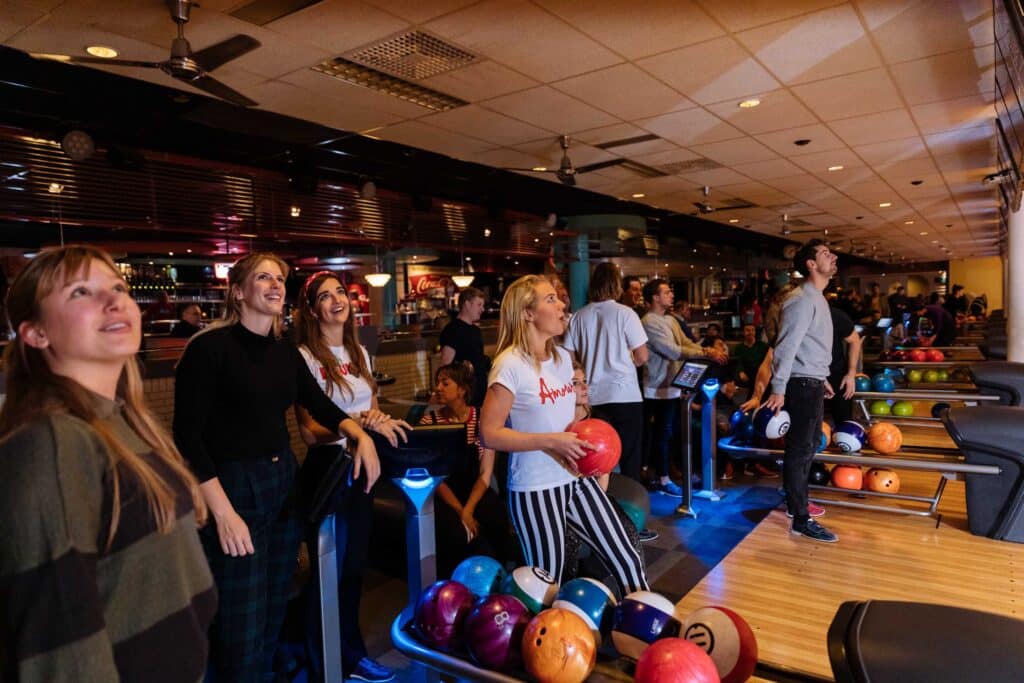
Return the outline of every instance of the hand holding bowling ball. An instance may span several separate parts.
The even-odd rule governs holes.
[[[594,418],[588,418],[571,424],[567,431],[575,433],[581,440],[588,443],[592,448],[584,448],[585,454],[576,460],[576,467],[582,476],[596,476],[609,473],[618,464],[622,449],[620,437],[614,428],[608,423],[602,420]]]

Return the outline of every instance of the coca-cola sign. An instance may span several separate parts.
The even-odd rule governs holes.
[[[441,293],[445,292],[449,286],[452,286],[451,278],[447,275],[439,274],[423,274],[421,275],[412,275],[409,277],[411,288],[410,294],[417,297],[424,297],[429,296],[436,290],[441,290]]]

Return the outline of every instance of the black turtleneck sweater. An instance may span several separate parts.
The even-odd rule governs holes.
[[[323,393],[297,349],[290,341],[253,333],[239,323],[202,334],[190,341],[176,369],[175,402],[173,429],[175,443],[201,482],[217,476],[217,461],[253,459],[276,454],[287,448],[290,441],[286,420],[286,411],[296,403],[304,407],[317,422],[333,432],[347,416]]]

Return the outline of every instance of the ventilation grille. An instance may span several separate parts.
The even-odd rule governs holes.
[[[722,167],[721,163],[705,158],[692,159],[658,166],[665,174],[679,174],[714,170]]]
[[[618,147],[627,146],[660,139],[657,135],[649,134],[640,136],[610,141],[593,145],[595,147],[606,150]]]
[[[417,81],[469,65],[477,59],[476,55],[422,31],[410,31],[369,46],[347,55],[350,61],[408,80]]]
[[[467,105],[466,101],[442,93],[361,65],[340,57],[337,57],[313,66],[313,70],[332,76],[340,80],[389,95],[435,111],[442,112]]]
[[[759,205],[737,197],[720,200],[715,206],[716,210],[731,209],[736,209],[755,208]]]

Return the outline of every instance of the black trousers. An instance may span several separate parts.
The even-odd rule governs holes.
[[[840,383],[845,375],[840,374],[829,378],[829,381],[835,393],[833,398],[826,400],[826,408],[837,426],[844,421],[853,419],[853,400],[844,398],[840,389]]]
[[[592,406],[592,416],[603,420],[611,424],[616,430],[622,443],[622,452],[620,462],[620,469],[622,473],[637,481],[641,481],[641,468],[644,421],[643,402],[634,403],[609,403]]]
[[[793,515],[795,525],[805,524],[808,519],[808,478],[811,464],[819,442],[823,415],[824,385],[823,380],[801,377],[789,379],[786,389],[786,409],[789,413],[791,422],[786,438],[783,471],[783,476],[788,512]]]
[[[681,401],[678,397],[674,399],[644,399],[645,409],[652,415],[652,420],[649,438],[651,446],[651,459],[656,468],[658,476],[669,476],[671,459],[672,447],[680,425],[680,411]]]
[[[335,539],[338,552],[338,599],[341,637],[340,648],[344,676],[349,676],[367,652],[358,621],[364,574],[372,528],[373,492],[365,493],[365,474],[358,479],[344,484],[344,488],[335,499]],[[322,665],[323,661],[320,610],[319,567],[317,556],[317,540],[318,528],[309,523],[306,536],[311,562],[310,580],[307,585],[306,608],[306,650],[310,664],[311,680],[323,680]],[[340,446],[325,445],[309,448],[300,475],[302,497],[318,483],[317,473],[323,473],[335,458],[342,457]]]

